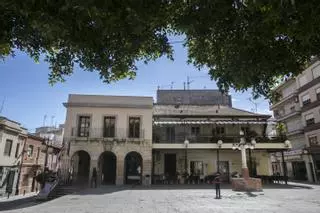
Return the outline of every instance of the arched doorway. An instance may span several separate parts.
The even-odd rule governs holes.
[[[141,184],[142,182],[142,172],[143,170],[142,157],[139,153],[135,152],[130,152],[126,155],[125,160],[125,184]]]
[[[117,169],[116,162],[116,155],[113,153],[109,151],[105,151],[100,155],[98,163],[99,169],[101,176],[100,176],[102,185],[103,184],[115,184],[116,182],[116,167]]]
[[[74,153],[71,159],[72,173],[72,178],[74,181],[75,182],[80,184],[88,182],[89,178],[90,168],[90,155],[85,151],[81,150]]]

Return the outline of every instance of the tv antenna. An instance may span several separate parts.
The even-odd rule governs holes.
[[[5,96],[4,98],[1,105],[0,110],[0,115],[2,113],[4,106],[6,98]]]
[[[252,112],[257,113],[258,111],[258,104],[260,103],[258,103],[251,98],[248,98],[248,99],[254,106],[255,107],[251,109]]]

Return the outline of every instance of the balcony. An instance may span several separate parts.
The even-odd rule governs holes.
[[[296,115],[300,115],[301,113],[301,109],[291,109],[289,113],[281,114],[280,114],[274,117],[278,120],[276,121],[279,121],[280,122],[288,119]]]
[[[270,106],[270,110],[273,110],[285,102],[293,98],[295,98],[295,102],[298,102],[298,94],[296,89],[295,91],[294,91],[290,94],[287,96],[282,98],[278,101],[275,103],[274,103]]]
[[[78,128],[77,127],[73,127],[71,133],[71,137],[69,138],[75,141],[97,141],[116,142],[120,143],[131,142],[135,142],[139,143],[145,141],[145,133],[144,129],[134,130],[129,131],[129,129],[119,128],[112,129],[107,130],[103,128],[90,128],[86,130],[80,132]]]
[[[183,144],[186,139],[191,143],[196,144],[205,144],[212,143],[216,144],[218,140],[222,140],[224,144],[225,143],[238,143],[240,139],[240,135],[223,135],[219,136],[205,135],[192,135],[187,133],[184,135],[174,135],[176,136],[171,135],[171,136],[164,134],[159,134],[155,133],[153,136],[153,143],[177,144]],[[255,136],[257,137],[253,137],[256,141],[258,143],[282,143],[285,139],[283,136],[273,137]],[[251,137],[246,137],[246,140],[249,141],[253,138]]]

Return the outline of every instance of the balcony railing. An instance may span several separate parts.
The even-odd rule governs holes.
[[[120,128],[116,128],[112,130],[108,130],[103,128],[88,128],[90,129],[80,131],[77,127],[73,127],[71,133],[71,138],[95,139],[108,139],[112,140],[114,139],[126,141],[128,139],[144,139],[145,137],[145,133],[144,129],[142,129],[131,131],[128,129]]]
[[[153,143],[183,143],[186,139],[191,143],[217,143],[218,140],[222,140],[224,144],[225,143],[238,143],[240,140],[240,135],[223,135],[219,136],[205,135],[192,135],[180,136],[182,135],[176,136],[171,136],[167,135],[155,134],[153,136]],[[257,143],[283,143],[285,140],[285,136],[268,137],[262,136],[256,136],[256,137],[245,137],[247,141],[251,141],[252,138],[254,138],[255,139]]]

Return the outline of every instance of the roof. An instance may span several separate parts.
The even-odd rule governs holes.
[[[155,104],[153,108],[153,115],[156,116],[194,116],[201,117],[199,116],[221,117],[254,117],[269,118],[272,116],[270,115],[260,114],[254,113],[240,109],[235,108],[226,106],[212,105],[161,105]]]

